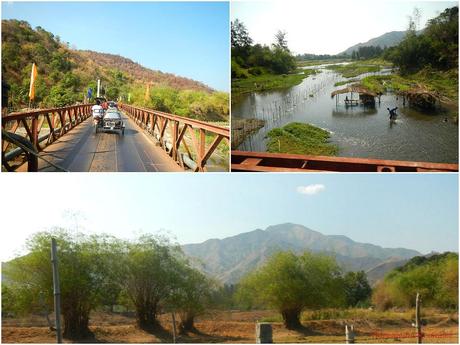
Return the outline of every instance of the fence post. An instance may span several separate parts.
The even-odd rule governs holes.
[[[422,332],[422,326],[420,318],[420,313],[421,297],[419,293],[417,293],[416,298],[416,308],[415,315],[416,321],[415,319],[415,324],[417,335],[417,343],[420,344],[422,343],[422,337],[423,339]]]
[[[52,237],[51,244],[51,257],[53,276],[54,300],[55,313],[55,317],[56,335],[57,343],[62,343],[61,323],[60,316],[61,315],[60,310],[60,295],[59,274],[58,267],[57,250],[56,239]]]
[[[355,343],[355,339],[354,328],[352,324],[350,327],[350,329],[348,325],[345,325],[345,329],[346,343],[349,344],[353,344]]]
[[[256,342],[257,344],[268,343],[273,343],[272,334],[272,327],[270,323],[261,323],[257,322],[256,325]]]

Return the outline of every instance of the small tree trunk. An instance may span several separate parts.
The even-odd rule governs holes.
[[[157,326],[156,313],[156,308],[142,306],[138,306],[137,308],[136,306],[136,321],[139,328],[144,329],[151,329]]]
[[[285,310],[281,311],[282,316],[285,327],[290,330],[297,329],[301,328],[302,326],[300,322],[300,311],[302,310],[296,309],[287,309],[289,310]]]
[[[192,313],[185,313],[180,315],[181,319],[179,326],[181,332],[191,331],[195,329],[194,324],[194,319],[195,315]]]
[[[89,322],[89,313],[85,312],[81,313],[81,312],[72,311],[63,315],[64,319],[64,328],[63,337],[70,339],[83,339],[92,334],[88,326]]]

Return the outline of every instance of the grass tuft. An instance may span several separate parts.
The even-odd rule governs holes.
[[[268,141],[267,147],[268,152],[277,153],[305,154],[308,155],[336,155],[338,152],[338,147],[328,142],[330,135],[328,131],[322,129],[309,124],[295,122],[286,125],[281,128],[277,128],[273,129],[267,133]]]

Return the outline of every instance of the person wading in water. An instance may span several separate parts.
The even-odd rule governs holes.
[[[397,113],[396,115],[396,110],[399,108],[397,107],[394,108],[390,110],[388,107],[387,110],[388,110],[390,115],[389,118],[391,120],[392,120],[396,119]]]

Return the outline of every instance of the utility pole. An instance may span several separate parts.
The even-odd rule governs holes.
[[[172,326],[173,336],[173,342],[175,345],[176,341],[176,325],[175,314],[173,310],[172,313],[172,324],[173,328]]]
[[[98,79],[97,84],[97,97],[100,97],[100,85],[101,87],[100,79]]]
[[[422,326],[420,316],[420,311],[421,297],[419,293],[417,293],[416,298],[416,307],[415,316],[416,320],[415,321],[415,326],[417,334],[417,343],[420,344],[422,343],[422,337],[423,339],[422,332]]]
[[[62,343],[61,321],[60,316],[61,315],[60,308],[60,295],[59,274],[58,267],[57,250],[56,239],[52,237],[51,244],[51,257],[53,277],[54,302],[55,316],[56,337],[57,343]]]

